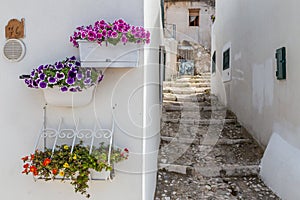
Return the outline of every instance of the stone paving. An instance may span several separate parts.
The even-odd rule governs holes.
[[[159,156],[159,167],[155,200],[169,200],[202,199],[206,200],[225,199],[244,199],[249,200],[264,199],[280,199],[258,178],[260,160],[263,155],[263,150],[253,139],[249,133],[239,124],[235,115],[218,102],[217,98],[209,93],[210,76],[207,72],[200,75],[192,77],[184,77],[175,81],[164,83],[164,97],[161,134],[161,140]]]

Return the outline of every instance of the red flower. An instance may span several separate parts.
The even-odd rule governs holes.
[[[120,156],[123,157],[124,157],[124,153],[121,153]]]
[[[33,175],[36,176],[38,175],[38,171],[37,170],[33,172]]]
[[[28,173],[28,169],[26,167],[22,172],[22,173],[26,173],[27,174]]]
[[[22,159],[24,162],[28,160],[28,156],[23,157]]]
[[[34,158],[35,157],[34,154],[31,154],[31,156],[30,160],[32,161]]]
[[[24,166],[23,164],[23,168],[27,169],[29,166],[29,164],[27,162]]]
[[[52,168],[52,172],[55,176],[57,174],[58,170],[54,168],[53,170]]]
[[[123,150],[127,153],[129,153],[129,150],[126,148]]]
[[[34,166],[30,166],[30,172],[34,172],[36,169],[36,167]]]
[[[46,166],[50,164],[51,163],[51,159],[47,158],[43,161],[43,165]]]

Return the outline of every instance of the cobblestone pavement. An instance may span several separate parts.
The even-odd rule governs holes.
[[[235,115],[220,104],[215,96],[209,94],[209,74],[208,73],[197,76],[181,78],[176,81],[164,83],[164,97],[162,121],[160,150],[159,155],[159,167],[155,200],[178,200],[193,199],[197,200],[234,199],[257,200],[280,199],[259,179],[259,164],[263,154],[263,149],[258,145],[247,131],[238,123]]]

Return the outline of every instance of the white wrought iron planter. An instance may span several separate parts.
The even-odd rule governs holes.
[[[82,67],[86,67],[115,68],[134,67],[138,67],[139,54],[144,45],[133,43],[126,43],[125,45],[121,42],[116,45],[103,43],[101,47],[98,43],[84,40],[78,40],[80,57],[81,65]]]
[[[94,94],[95,86],[93,86],[78,92],[72,92],[68,91],[64,92],[60,91],[59,87],[55,87],[51,88],[43,89],[43,91],[46,103],[50,105],[56,106],[71,107],[76,107],[88,105],[92,100]]]
[[[113,164],[110,159],[111,159],[113,141],[114,125],[114,120],[111,129],[104,129],[98,126],[100,125],[95,123],[94,129],[79,129],[79,119],[75,124],[75,128],[63,128],[63,119],[61,118],[56,128],[47,128],[46,117],[46,105],[44,108],[44,123],[39,135],[37,139],[34,147],[34,151],[38,150],[42,151],[46,149],[51,149],[53,154],[57,146],[62,145],[66,145],[70,146],[70,152],[72,155],[75,145],[81,144],[81,145],[89,148],[89,154],[93,153],[93,150],[103,144],[107,145],[107,158],[106,162],[110,166],[112,166],[112,171],[107,171],[103,170],[100,172],[90,169],[90,180],[112,180],[114,175]],[[58,174],[55,179],[63,179]]]

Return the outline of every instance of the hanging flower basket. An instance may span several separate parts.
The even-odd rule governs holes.
[[[102,72],[93,68],[80,68],[81,64],[74,56],[61,61],[59,61],[54,64],[41,65],[37,68],[32,70],[31,74],[26,76],[25,82],[28,87],[43,90],[45,99],[48,104],[58,106],[64,106],[73,107],[86,105],[92,101],[93,96],[93,92],[96,86],[103,78]]]
[[[150,32],[145,30],[143,27],[138,27],[130,25],[122,19],[118,19],[111,23],[102,20],[95,22],[94,26],[84,26],[78,27],[70,38],[70,42],[72,42],[75,47],[79,47],[80,59],[82,63],[82,67],[138,67],[139,53],[145,43],[148,44],[150,43]]]
[[[72,91],[61,92],[60,88],[56,86],[56,87],[51,88],[43,89],[44,97],[47,104],[56,106],[71,107],[76,107],[83,106],[87,105],[92,101],[95,88],[95,86],[92,86],[79,92],[70,92]]]

